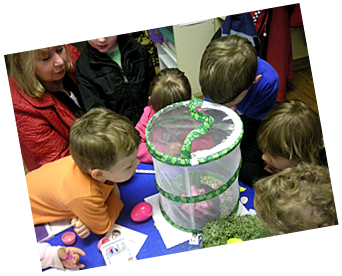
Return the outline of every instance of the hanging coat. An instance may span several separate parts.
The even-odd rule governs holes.
[[[227,16],[221,26],[217,31],[213,37],[212,40],[216,39],[223,36],[236,35],[243,37],[249,40],[257,51],[258,55],[260,55],[260,41],[250,13],[240,13],[242,14],[231,15]]]

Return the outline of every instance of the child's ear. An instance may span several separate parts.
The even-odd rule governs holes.
[[[102,170],[98,169],[92,169],[90,172],[92,178],[98,181],[103,182],[101,181],[105,180],[104,174]]]

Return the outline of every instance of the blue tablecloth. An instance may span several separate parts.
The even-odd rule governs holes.
[[[134,175],[129,181],[119,184],[121,196],[124,206],[116,223],[123,226],[148,235],[148,236],[145,242],[137,256],[137,260],[148,258],[199,249],[199,246],[191,245],[187,242],[181,244],[167,250],[158,231],[154,225],[154,222],[152,218],[140,223],[134,222],[130,217],[130,213],[133,207],[140,202],[143,202],[145,198],[158,193],[154,180],[155,174],[139,174]],[[92,268],[106,265],[105,262],[100,251],[97,248],[97,242],[105,235],[98,235],[91,233],[90,236],[85,239],[81,239],[77,237],[76,243],[72,246],[80,248],[86,253],[85,257],[81,257],[81,263],[85,264],[85,268]],[[240,181],[240,186],[247,190],[241,192],[241,197],[245,196],[249,199],[244,206],[248,209],[253,209],[254,190],[244,185]],[[57,235],[48,241],[52,245],[58,245],[65,246],[61,239],[62,234],[69,231],[73,231],[73,229],[71,228]],[[153,170],[153,165],[140,163],[137,169]]]

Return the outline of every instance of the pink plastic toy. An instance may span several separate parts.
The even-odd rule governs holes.
[[[67,232],[62,235],[62,240],[65,245],[70,245],[74,244],[76,240],[76,236],[75,233],[71,232]]]
[[[196,216],[199,217],[203,217],[207,216],[213,204],[211,201],[203,201],[201,202],[195,203],[193,204],[195,217]],[[195,185],[191,185],[191,196],[196,196],[201,195],[205,193],[205,191],[203,188],[197,190]],[[190,214],[189,209],[189,204],[185,203],[183,203],[181,209],[189,214]],[[185,197],[188,196],[184,194],[180,195]]]
[[[132,210],[130,215],[132,220],[136,222],[140,222],[145,220],[149,218],[152,214],[153,210],[152,205],[146,202],[140,202],[142,203],[138,203]]]
[[[100,239],[97,245],[98,250],[102,251],[101,250],[101,246],[106,243],[110,241],[110,239],[106,237],[105,237],[101,239]]]

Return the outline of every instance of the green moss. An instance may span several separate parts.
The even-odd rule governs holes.
[[[231,238],[236,238],[241,239],[244,241],[267,237],[267,230],[262,226],[260,221],[257,216],[240,216],[233,215],[229,216],[217,218],[212,221],[207,223],[204,227],[202,233],[202,239],[201,248],[206,248],[221,245],[227,244],[227,241]]]

